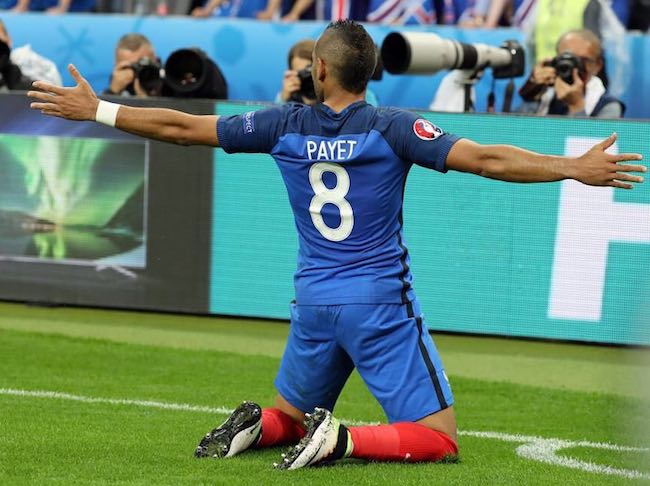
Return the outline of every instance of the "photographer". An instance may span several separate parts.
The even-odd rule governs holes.
[[[61,76],[57,69],[55,64],[50,60],[34,52],[29,44],[13,49],[12,48],[12,40],[2,20],[0,20],[0,90],[23,90],[30,89],[32,80],[43,79],[47,79],[53,84],[60,86],[62,83]]]
[[[556,45],[557,56],[552,59],[546,59],[536,65],[526,83],[520,88],[519,93],[525,103],[520,110],[527,113],[577,116],[588,116],[604,118],[619,118],[623,116],[625,107],[622,102],[608,93],[603,70],[603,56],[601,43],[594,33],[586,29],[569,31],[561,36]]]
[[[284,73],[282,89],[276,96],[275,102],[280,104],[290,102],[296,102],[305,104],[310,106],[316,104],[317,100],[314,91],[310,68],[312,63],[312,54],[315,45],[315,41],[311,39],[305,39],[298,42],[291,47],[289,51],[287,60],[288,68]],[[366,94],[366,102],[373,106],[378,106],[378,100],[376,95],[371,89],[367,89]]]
[[[307,105],[314,105],[316,102],[315,94],[310,97],[310,92],[306,96],[301,93],[301,81],[300,74],[305,75],[307,71],[304,71],[312,64],[312,52],[315,45],[315,41],[311,39],[305,39],[298,42],[292,46],[288,54],[287,64],[288,68],[284,73],[282,89],[276,97],[276,103],[285,103],[290,101],[303,103]]]
[[[160,78],[160,72],[161,64],[150,41],[143,35],[135,33],[130,33],[120,37],[115,50],[115,62],[109,85],[103,94],[126,96],[160,96],[162,89],[162,82]]]

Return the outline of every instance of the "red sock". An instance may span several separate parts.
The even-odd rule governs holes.
[[[378,461],[401,461],[418,462],[422,461],[433,462],[441,460],[446,456],[458,454],[457,444],[447,435],[441,432],[433,430],[417,423],[405,422],[388,425],[353,427],[349,428],[353,444],[352,457]]]
[[[305,435],[305,431],[303,427],[296,422],[288,415],[276,408],[266,408],[262,410],[262,435],[256,447],[267,447],[275,445],[295,444]]]

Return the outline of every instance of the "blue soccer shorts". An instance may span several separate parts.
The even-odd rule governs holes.
[[[332,410],[347,379],[355,367],[372,393],[383,408],[390,423],[418,420],[453,405],[453,396],[440,357],[423,321],[417,301],[406,304],[357,304],[317,306],[292,304],[290,333],[275,384],[278,391],[290,404],[305,412],[321,407]]]

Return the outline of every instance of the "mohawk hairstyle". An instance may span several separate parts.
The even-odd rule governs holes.
[[[360,93],[365,90],[376,66],[377,57],[375,43],[362,25],[352,20],[346,19],[330,23],[316,45],[317,55],[327,61],[332,68],[342,88],[354,93]]]

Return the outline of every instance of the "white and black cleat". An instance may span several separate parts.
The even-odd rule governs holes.
[[[261,434],[261,407],[253,402],[245,401],[235,409],[224,423],[210,432],[201,440],[194,453],[197,458],[211,457],[216,458],[231,457],[249,448],[257,443]]]
[[[295,446],[290,449],[286,454],[282,454],[282,462],[273,464],[276,469],[291,470],[309,466],[328,464],[343,457],[347,447],[347,428],[341,424],[329,411],[321,408],[316,408],[312,414],[306,414],[305,425],[307,431],[305,437]]]

